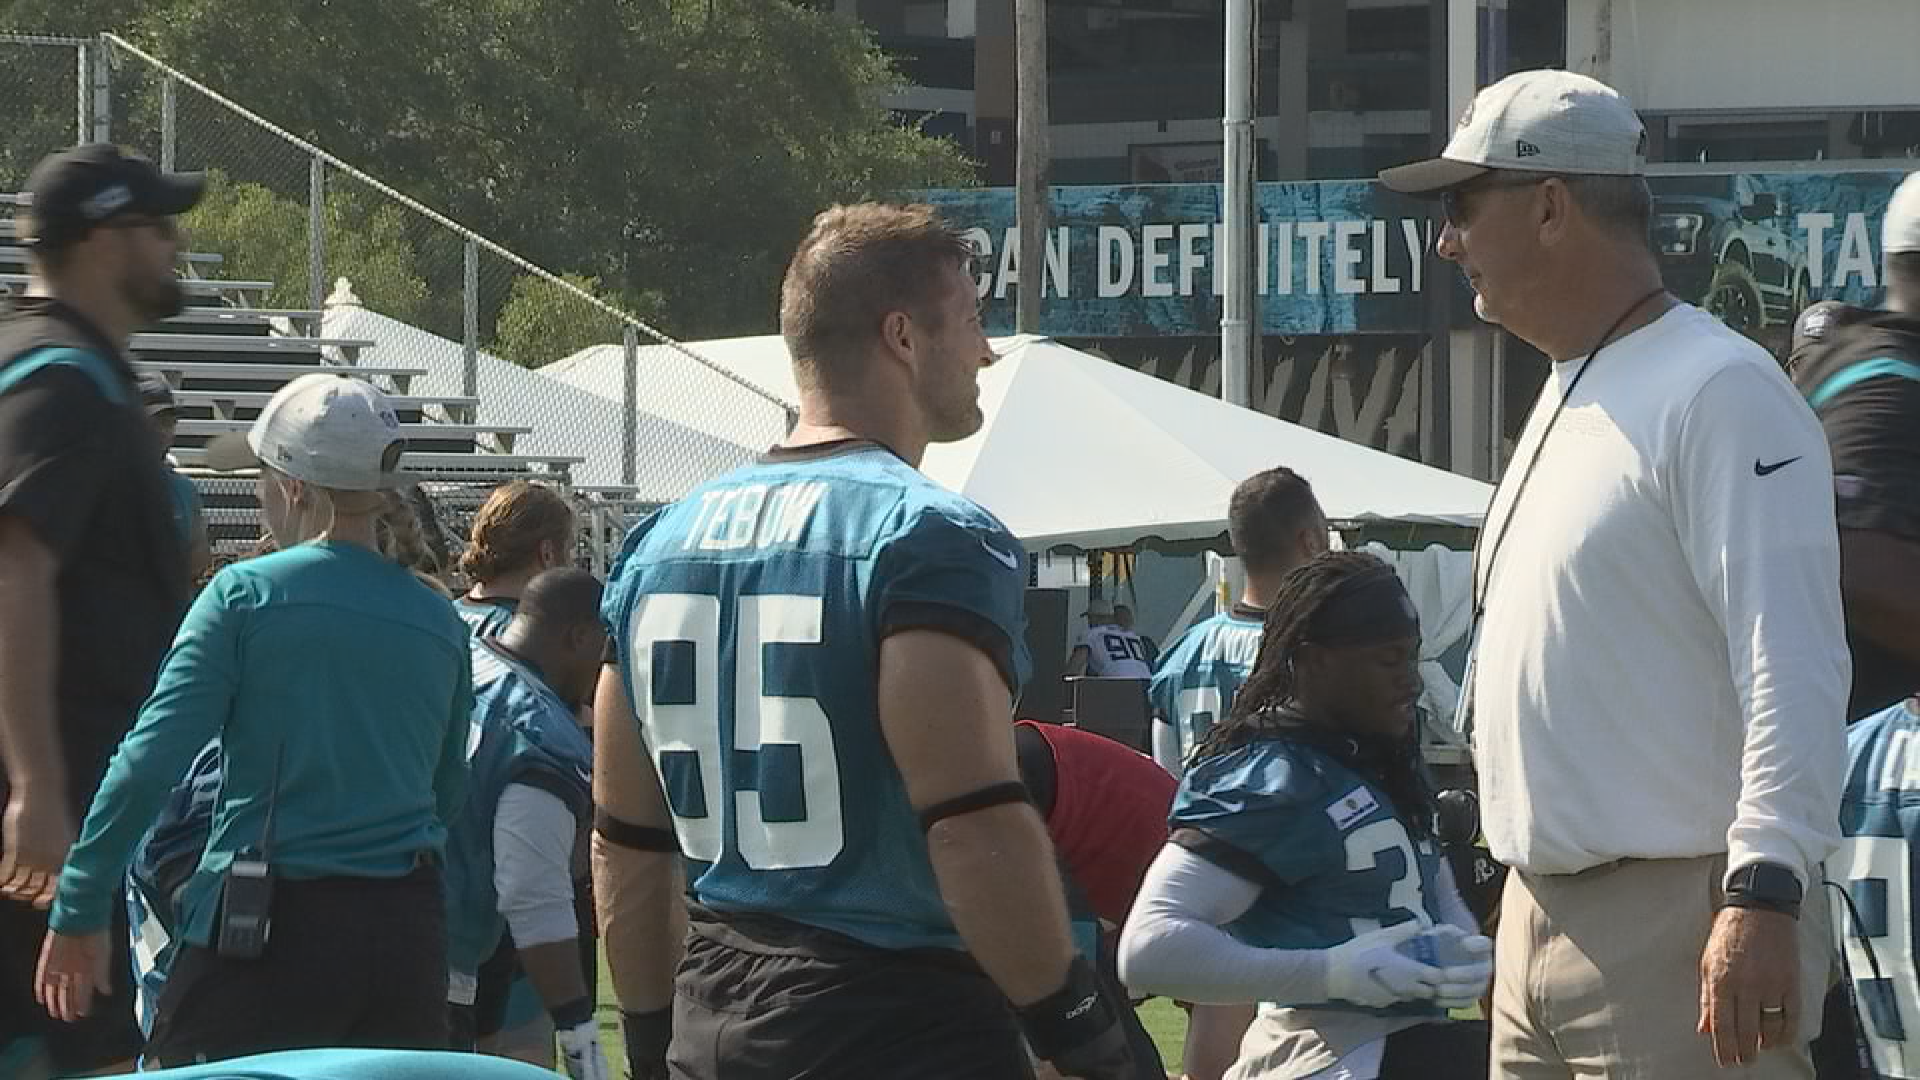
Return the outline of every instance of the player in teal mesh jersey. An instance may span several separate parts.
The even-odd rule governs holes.
[[[574,541],[574,513],[563,497],[551,489],[521,479],[496,488],[476,513],[467,549],[460,555],[459,568],[472,586],[455,600],[455,609],[477,637],[497,635],[512,617],[520,593],[536,574],[566,564]]]
[[[475,514],[467,544],[456,564],[471,586],[454,600],[454,608],[474,635],[476,655],[484,651],[478,642],[503,631],[514,614],[522,591],[537,574],[566,565],[574,544],[575,517],[566,499],[552,489],[523,479],[496,487]],[[473,1013],[475,1045],[481,1050],[551,1067],[556,1033],[540,997],[519,964],[510,934],[487,962],[480,989],[479,1008]],[[597,939],[590,926],[581,926],[582,970],[598,972]],[[576,892],[584,898],[591,892],[584,880],[576,883]],[[505,996],[504,1008],[494,1008],[495,994]]]
[[[1150,870],[1122,936],[1121,973],[1132,988],[1204,1002],[1267,1002],[1243,1041],[1232,1075],[1239,1080],[1402,1080],[1486,1076],[1487,1029],[1448,1023],[1446,1008],[1472,1004],[1491,977],[1491,942],[1479,935],[1433,839],[1434,803],[1415,740],[1419,622],[1405,588],[1388,565],[1368,554],[1333,551],[1287,574],[1268,615],[1260,658],[1232,709],[1197,751],[1173,803],[1169,841]]]
[[[780,313],[801,397],[800,420],[785,444],[659,512],[632,532],[612,572],[604,610],[618,655],[596,692],[596,889],[615,987],[629,1021],[655,1049],[634,1062],[638,1075],[659,1075],[670,996],[673,1076],[738,1080],[780,1077],[945,1078],[1030,1076],[1023,1040],[1066,1075],[1111,1080],[1130,1067],[1123,1033],[1088,964],[1075,956],[1051,846],[1015,767],[1010,705],[1023,673],[1024,549],[990,513],[929,481],[916,467],[928,443],[963,439],[981,426],[977,374],[993,360],[981,329],[967,241],[924,207],[838,206],[821,214],[789,264]],[[674,850],[684,853],[690,927],[676,983],[666,978],[681,944],[661,881],[671,877]]]
[[[558,1034],[565,1070],[572,1080],[605,1080],[610,1074],[597,1038],[592,991],[598,967],[582,971],[580,939],[583,931],[574,865],[584,866],[585,834],[591,819],[591,745],[576,716],[594,686],[606,639],[599,620],[602,585],[585,570],[563,567],[544,572],[528,582],[514,617],[497,636],[474,638],[475,703],[469,760],[470,784],[466,804],[448,827],[446,868],[449,987],[455,1048],[472,1048],[479,1030],[500,1030],[508,1005],[509,970],[489,971],[485,962],[508,941]]]
[[[1920,1079],[1920,979],[1915,968],[1915,847],[1920,838],[1920,701],[1910,698],[1856,722],[1847,730],[1848,766],[1841,810],[1842,845],[1825,863],[1834,916],[1832,922],[1844,960],[1845,987],[1856,1014],[1858,1047],[1834,1048],[1855,1050],[1861,1062],[1841,1064],[1837,1052],[1818,1075],[1872,1076],[1881,1080]]]
[[[1162,654],[1148,691],[1154,714],[1152,746],[1154,759],[1177,777],[1184,771],[1186,761],[1216,720],[1228,715],[1236,691],[1252,670],[1266,612],[1284,574],[1327,549],[1328,524],[1309,483],[1290,468],[1278,466],[1250,476],[1236,487],[1229,504],[1229,536],[1246,576],[1243,591],[1233,607],[1189,628]]]
[[[1250,476],[1235,487],[1228,508],[1229,536],[1244,573],[1244,589],[1233,607],[1191,627],[1162,655],[1148,690],[1153,713],[1152,746],[1154,759],[1177,778],[1184,772],[1188,758],[1217,721],[1227,716],[1239,688],[1251,673],[1263,633],[1265,615],[1286,573],[1327,549],[1328,524],[1309,483],[1290,468],[1277,466]],[[1251,1005],[1218,1004],[1190,1011],[1182,1065],[1189,1080],[1220,1080],[1238,1053],[1241,1038],[1255,1013]]]

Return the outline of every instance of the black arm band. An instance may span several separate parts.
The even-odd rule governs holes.
[[[971,793],[938,803],[920,812],[920,822],[924,831],[930,831],[935,824],[947,818],[965,815],[1000,805],[1017,802],[1030,802],[1030,793],[1023,783],[1012,781],[983,787]]]
[[[671,830],[637,825],[615,817],[603,808],[595,806],[594,815],[594,831],[610,843],[640,851],[677,853],[680,849],[675,835]]]
[[[1017,1010],[1021,1025],[1035,1054],[1044,1060],[1052,1060],[1068,1050],[1091,1043],[1117,1020],[1109,1002],[1101,992],[1097,976],[1085,957],[1076,954],[1068,970],[1066,981],[1060,990],[1037,1002]]]

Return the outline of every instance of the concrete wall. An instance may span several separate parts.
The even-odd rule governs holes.
[[[1623,92],[1643,111],[1890,108],[1920,108],[1920,82],[1914,75],[1915,44],[1920,42],[1920,4],[1912,0],[1846,0],[1832,4],[1795,0],[1567,0],[1568,67],[1605,80]]]

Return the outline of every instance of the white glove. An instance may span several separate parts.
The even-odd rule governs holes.
[[[571,1028],[559,1031],[557,1035],[565,1073],[572,1080],[613,1080],[607,1059],[599,1043],[597,1023],[591,1019]]]
[[[1408,1001],[1427,1001],[1433,999],[1443,970],[1422,963],[1398,951],[1397,946],[1423,931],[1423,926],[1411,919],[1390,927],[1363,934],[1327,951],[1325,958],[1328,999],[1374,1008],[1381,1008]]]
[[[1442,923],[1431,931],[1435,936],[1455,939],[1440,947],[1440,956],[1452,959],[1452,964],[1441,967],[1441,978],[1435,990],[1436,1003],[1447,1009],[1466,1008],[1476,1004],[1489,987],[1493,972],[1492,958],[1493,942],[1485,936],[1476,934],[1470,935],[1456,926]]]

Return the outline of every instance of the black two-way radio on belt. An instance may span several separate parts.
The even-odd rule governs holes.
[[[276,753],[259,847],[249,846],[237,851],[224,876],[216,936],[216,954],[229,959],[255,959],[261,956],[271,935],[273,883],[271,860],[274,824],[284,747]]]

